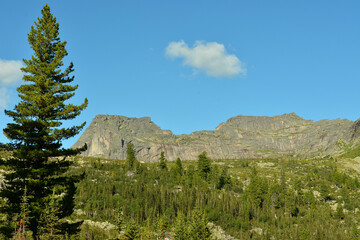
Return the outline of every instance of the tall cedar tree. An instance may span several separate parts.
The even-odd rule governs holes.
[[[38,233],[40,216],[44,213],[44,205],[52,194],[54,188],[58,194],[63,193],[59,203],[58,218],[62,219],[72,214],[74,205],[75,183],[80,180],[82,176],[69,176],[65,174],[73,162],[66,157],[75,155],[86,149],[86,145],[77,149],[66,149],[62,147],[62,141],[79,133],[86,123],[68,128],[61,128],[63,121],[73,119],[78,116],[88,103],[87,98],[81,105],[65,104],[65,101],[74,96],[74,91],[79,87],[70,85],[75,77],[69,75],[74,71],[72,62],[67,68],[63,69],[63,58],[68,55],[65,47],[66,41],[61,42],[59,36],[59,24],[51,13],[49,5],[45,5],[41,11],[42,17],[37,20],[28,35],[28,41],[34,53],[30,60],[23,60],[26,66],[20,69],[25,73],[23,79],[25,83],[16,89],[21,100],[12,111],[7,109],[4,113],[13,119],[13,123],[9,123],[3,132],[11,141],[9,146],[13,151],[13,156],[9,159],[1,161],[1,165],[5,165],[9,171],[4,175],[8,186],[0,192],[0,197],[8,199],[8,204],[1,206],[0,211],[7,214],[9,218],[20,212],[21,198],[24,194],[25,186],[27,190],[30,222],[28,226],[36,239]],[[70,224],[65,222],[61,227],[62,232],[72,234],[77,231],[79,223]]]

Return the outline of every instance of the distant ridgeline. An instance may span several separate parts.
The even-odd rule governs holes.
[[[169,130],[163,130],[148,117],[138,118],[129,118],[124,116],[106,115],[97,115],[73,147],[79,147],[87,142],[88,150],[82,154],[88,156],[118,159],[126,159],[126,146],[130,141],[134,144],[137,160],[151,162],[157,161],[163,150],[168,160],[174,160],[178,157],[184,160],[195,160],[201,152],[206,151],[208,156],[213,159],[267,158],[276,157],[322,157],[330,155],[337,156],[352,150],[360,144],[360,119],[354,122],[346,119],[312,121],[303,119],[294,113],[270,117],[262,116],[246,116],[240,115],[229,119],[217,127],[215,131],[199,131],[189,134],[175,135]]]

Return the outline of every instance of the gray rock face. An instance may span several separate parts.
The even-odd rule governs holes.
[[[310,157],[330,155],[341,151],[341,145],[357,142],[360,135],[360,119],[355,122],[344,119],[312,121],[303,119],[293,113],[281,115],[270,117],[236,116],[219,125],[215,131],[200,131],[189,134],[175,135],[169,130],[163,130],[151,121],[150,117],[136,118],[130,118],[122,116],[106,115],[97,115],[73,147],[79,147],[87,142],[88,150],[82,154],[88,156],[118,159],[126,159],[126,144],[131,142],[135,145],[136,157],[141,161],[151,162],[157,161],[162,150],[170,161],[179,157],[184,160],[195,160],[201,152],[206,151],[209,157],[217,159],[261,158],[285,156],[293,156]]]
[[[353,133],[352,138],[359,138],[360,136],[360,119],[358,119],[353,125],[352,129]]]

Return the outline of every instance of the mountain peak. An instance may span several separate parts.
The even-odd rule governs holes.
[[[302,156],[319,156],[323,154],[331,154],[342,149],[335,143],[339,140],[350,142],[355,137],[359,136],[359,123],[355,124],[351,121],[338,119],[334,120],[319,121],[305,120],[293,113],[288,113],[271,117],[263,116],[249,116],[239,115],[231,118],[217,127],[215,131],[199,131],[189,134],[175,135],[169,130],[163,130],[151,121],[151,117],[132,118],[113,115],[97,115],[73,147],[79,147],[86,143],[89,149],[82,154],[88,156],[121,159],[126,159],[126,145],[130,142],[134,143],[137,159],[144,161],[158,161],[160,152],[164,151],[167,159],[174,160],[178,157],[185,160],[195,160],[201,152],[206,151],[211,158],[220,159],[257,158],[276,157],[293,155]]]

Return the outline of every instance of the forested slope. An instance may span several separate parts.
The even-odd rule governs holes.
[[[105,239],[118,237],[119,232],[116,228],[120,215],[122,234],[125,234],[129,226],[137,226],[139,239],[157,239],[162,233],[173,239],[183,239],[173,237],[182,221],[189,234],[194,226],[207,221],[200,221],[205,213],[208,221],[222,228],[227,234],[239,239],[358,239],[360,232],[357,227],[360,216],[359,208],[360,186],[358,173],[343,166],[340,160],[330,159],[300,160],[296,159],[239,160],[212,161],[202,154],[197,162],[191,161],[179,161],[162,165],[158,163],[143,163],[135,162],[131,170],[125,161],[94,158],[76,158],[77,166],[71,170],[76,173],[86,172],[86,178],[78,184],[77,203],[74,219],[85,219],[81,234],[81,239]],[[223,234],[222,239],[230,239]]]

